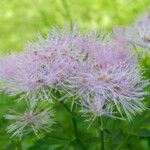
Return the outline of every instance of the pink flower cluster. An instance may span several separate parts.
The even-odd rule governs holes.
[[[80,102],[82,110],[85,114],[93,114],[94,118],[103,115],[116,117],[119,111],[120,116],[123,117],[125,113],[128,119],[130,119],[137,113],[142,112],[145,108],[142,101],[145,94],[144,89],[147,85],[147,81],[144,80],[136,57],[132,49],[132,45],[129,43],[127,38],[122,36],[121,31],[119,28],[113,33],[113,37],[108,40],[100,36],[94,32],[80,33],[76,25],[72,30],[67,30],[62,31],[56,29],[49,33],[46,39],[40,37],[37,43],[28,45],[26,53],[13,55],[0,58],[0,79],[3,86],[3,90],[12,94],[23,94],[27,98],[33,101],[41,99],[45,100],[47,99],[51,101],[52,89],[64,90],[68,95],[75,95],[81,97]]]

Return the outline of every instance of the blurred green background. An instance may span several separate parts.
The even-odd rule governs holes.
[[[80,24],[82,28],[106,29],[110,29],[116,25],[126,25],[133,22],[137,16],[147,9],[150,3],[150,0],[0,0],[0,53],[7,53],[13,50],[18,51],[22,49],[27,42],[32,40],[36,38],[38,32],[45,34],[49,31],[50,27],[55,25],[62,26],[71,19],[73,20],[77,20]]]
[[[137,17],[147,10],[150,5],[150,0],[0,0],[0,54],[8,54],[13,51],[19,51],[23,50],[28,41],[33,41],[37,38],[38,32],[46,35],[52,26],[58,26],[62,27],[66,22],[70,22],[70,20],[77,20],[82,28],[85,29],[89,28],[92,29],[96,29],[111,30],[114,26],[119,25],[128,25],[132,23]],[[129,123],[125,122],[116,121],[115,126],[111,132],[106,130],[106,136],[108,136],[107,144],[110,146],[110,150],[115,150],[117,147],[117,150],[150,150],[150,113],[147,111],[142,114],[137,116],[134,121]],[[63,150],[73,150],[68,148],[61,148],[60,143],[67,145],[67,140],[61,140],[61,138],[57,138],[55,137],[61,135],[69,138],[69,134],[65,131],[69,130],[70,134],[72,132],[70,123],[66,118],[66,125],[63,127],[67,128],[60,133],[54,132],[46,136],[45,138],[38,140],[33,137],[30,137],[23,141],[23,149],[38,150],[54,150],[58,149]],[[9,108],[13,108],[16,104],[13,97],[11,98],[1,93],[0,98],[0,150],[17,150],[14,145],[19,144],[13,139],[9,139],[9,135],[5,132],[7,121],[3,117]],[[86,144],[86,141],[89,146],[90,150],[96,150],[96,148],[90,147],[90,143],[91,144],[95,145],[100,141],[94,137],[96,127],[93,125],[91,132],[86,130],[87,126],[81,121],[83,120],[78,120],[79,125],[82,124],[81,132],[81,136]],[[148,56],[143,60],[143,64],[146,69],[145,77],[150,79],[150,59]],[[62,118],[61,114],[58,110],[58,119],[61,123]],[[112,123],[111,121],[107,126],[111,128]],[[150,98],[148,95],[146,98],[147,102]],[[88,139],[84,138],[85,134],[87,138],[91,136],[92,137]],[[57,131],[60,131],[58,126],[56,127]],[[149,102],[146,103],[149,105]],[[61,106],[57,106],[58,108]],[[108,148],[105,150],[109,150]]]

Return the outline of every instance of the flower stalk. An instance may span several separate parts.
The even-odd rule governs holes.
[[[12,142],[15,148],[15,150],[22,150],[22,147],[21,140],[13,140]]]
[[[65,105],[62,101],[60,102],[71,116],[71,118],[74,130],[75,138],[76,140],[80,145],[83,150],[86,150],[86,147],[85,146],[80,139],[79,136],[77,125],[77,123],[75,117],[75,113],[76,105],[77,104],[73,103],[72,110],[71,110],[66,106],[68,105]]]
[[[99,135],[101,142],[101,150],[104,150],[105,148],[104,144],[105,145],[104,133],[103,122],[103,121],[102,117],[99,117],[98,120],[99,127],[100,131],[99,130],[100,135]]]

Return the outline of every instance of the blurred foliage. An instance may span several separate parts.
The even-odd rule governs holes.
[[[0,0],[0,54],[5,54],[11,51],[21,51],[27,42],[36,39],[38,32],[45,34],[49,31],[50,27],[57,25],[58,26],[63,26],[65,22],[69,22],[72,20],[77,20],[83,29],[84,28],[102,29],[111,30],[116,25],[127,25],[133,22],[136,18],[139,15],[147,9],[150,3],[150,0],[77,0],[19,0]],[[0,94],[0,150],[18,150],[22,148],[24,150],[75,150],[73,149],[79,150],[81,149],[78,142],[74,138],[74,131],[70,120],[70,116],[66,110],[59,104],[56,105],[56,116],[57,124],[53,126],[53,131],[41,139],[37,139],[32,135],[24,138],[21,146],[16,138],[10,139],[5,129],[8,124],[8,122],[3,118],[8,109],[17,109],[15,98],[10,98],[8,95]],[[105,118],[104,122],[105,126],[104,131],[105,129],[106,150],[150,150],[150,115],[149,111],[145,111],[143,114],[139,115],[131,122],[116,120],[110,120]],[[79,133],[82,141],[89,150],[98,150],[100,145],[100,140],[97,133],[98,125],[95,121],[88,130],[88,122],[84,122],[79,113],[76,118],[78,122]],[[145,75],[146,78],[150,79],[150,58],[147,56],[142,62],[146,70]],[[148,107],[150,103],[149,103],[150,96],[146,96],[146,101]],[[147,90],[150,90],[149,86]]]
[[[66,22],[70,22],[70,19],[78,21],[82,28],[106,29],[110,29],[116,25],[126,25],[132,22],[142,12],[149,6],[150,2],[149,0],[89,0],[31,0],[33,1],[27,0],[0,0],[0,53],[7,53],[13,50],[18,51],[22,49],[27,41],[30,41],[36,38],[38,32],[45,34],[48,32],[51,26],[63,26]]]

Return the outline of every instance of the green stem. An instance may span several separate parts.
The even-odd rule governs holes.
[[[73,106],[72,111],[66,106],[68,105],[66,105],[62,102],[60,102],[69,113],[70,113],[73,126],[74,130],[75,137],[77,142],[79,143],[83,150],[86,150],[86,148],[84,144],[82,142],[79,137],[78,131],[77,124],[75,117],[75,111],[76,105],[74,102]]]
[[[104,148],[105,139],[104,141],[104,136],[103,123],[102,117],[100,117],[99,119],[98,117],[98,121],[100,128],[100,132],[101,146],[101,150],[104,150],[105,146]]]
[[[77,104],[73,103],[72,116],[72,121],[74,129],[76,139],[77,143],[78,141],[83,150],[86,150],[86,147],[85,146],[80,139],[78,134],[77,123],[75,117],[75,111],[76,105]]]
[[[22,150],[22,145],[20,140],[13,140],[12,142],[15,148],[15,150]]]

